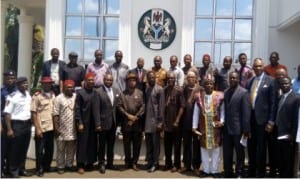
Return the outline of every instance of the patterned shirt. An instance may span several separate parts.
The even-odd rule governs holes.
[[[61,134],[59,135],[58,140],[65,140],[67,141],[76,139],[76,129],[74,117],[74,108],[75,104],[76,94],[73,94],[72,97],[68,97],[62,93],[55,98],[53,112],[53,116],[59,116],[59,120],[57,125],[58,127],[59,125],[58,130]]]
[[[99,86],[103,85],[103,81],[104,75],[110,71],[108,64],[107,64],[103,62],[100,63],[102,64],[98,64],[94,62],[93,62],[89,64],[86,70],[86,73],[92,72],[91,73],[95,74],[95,80],[94,78],[95,84],[95,86],[99,87]]]
[[[153,67],[152,70],[155,74],[156,82],[156,84],[161,85],[159,86],[165,87],[166,84],[167,72],[164,68],[160,68],[159,70],[155,70],[155,67]]]

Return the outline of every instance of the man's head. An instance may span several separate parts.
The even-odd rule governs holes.
[[[141,69],[144,67],[144,58],[140,57],[139,57],[137,61],[137,66],[140,70]]]
[[[54,82],[51,77],[47,76],[44,77],[43,76],[40,82],[42,86],[43,91],[46,92],[50,92],[52,88],[52,85]]]
[[[59,57],[60,54],[58,49],[56,48],[52,48],[51,50],[51,54],[52,60],[57,61]]]
[[[280,89],[281,89],[283,93],[286,93],[290,91],[291,87],[291,79],[288,77],[284,77],[280,79],[279,82]]]
[[[197,81],[196,82],[197,78],[195,72],[191,71],[188,71],[187,76],[187,85],[190,87],[194,87]]]
[[[186,54],[184,57],[184,63],[186,67],[190,67],[192,62],[192,56],[190,54]]]
[[[95,75],[92,73],[90,72],[86,74],[85,77],[85,87],[89,89],[93,88],[94,86],[94,81]]]
[[[96,63],[101,63],[103,55],[103,54],[102,50],[97,49],[97,51],[96,49],[94,54]]]
[[[260,58],[255,58],[253,62],[253,69],[256,75],[256,76],[260,76],[263,72],[264,68],[264,64],[262,59]]]
[[[269,60],[271,65],[273,66],[277,66],[278,65],[279,57],[279,53],[274,51],[274,52],[271,53],[270,56]]]
[[[232,72],[230,72],[229,75],[229,80],[230,88],[234,88],[238,86],[239,82],[239,76],[238,72],[234,71]]]
[[[104,79],[103,82],[104,80],[104,85],[108,88],[110,88],[112,86],[113,82],[113,76],[109,73],[110,74],[106,74],[104,75]]]
[[[171,68],[175,68],[176,67],[178,63],[178,59],[177,56],[173,55],[170,57],[170,64]]]
[[[174,72],[168,72],[167,75],[167,82],[169,86],[175,86],[176,76]]]
[[[206,54],[204,54],[202,58],[202,62],[204,67],[207,68],[209,67],[211,60],[210,55]]]
[[[156,80],[155,77],[155,73],[153,71],[149,71],[147,74],[147,79],[148,83],[150,86],[154,86],[156,81],[154,80]]]
[[[117,64],[118,62],[118,64],[122,62],[123,56],[123,55],[122,51],[118,50],[115,52],[115,59]]]
[[[77,64],[78,54],[75,52],[70,52],[69,55],[69,59],[71,64]]]
[[[162,60],[161,56],[155,56],[154,59],[154,67],[160,69],[161,68]]]
[[[25,92],[28,88],[28,79],[25,77],[18,77],[16,81],[16,83],[17,87],[20,92]]]
[[[280,79],[284,77],[287,77],[288,76],[287,72],[284,68],[280,68],[276,70],[275,75],[275,79],[279,80]]]
[[[15,85],[16,78],[16,74],[13,70],[10,70],[6,71],[4,74],[3,72],[4,80],[4,84],[9,88],[14,87]]]
[[[230,56],[225,56],[223,60],[223,67],[226,69],[230,69],[230,68],[232,64],[232,57]]]
[[[136,73],[131,72],[127,74],[126,78],[127,88],[130,89],[134,89],[136,86],[137,82],[137,78],[135,74]]]
[[[247,55],[244,53],[240,53],[238,57],[240,65],[243,67],[246,66],[247,62]]]
[[[211,94],[213,91],[214,87],[214,83],[215,81],[213,76],[209,75],[204,79],[204,89],[206,94]]]
[[[65,80],[63,84],[63,90],[65,91],[63,91],[66,96],[72,96],[74,91],[75,82],[72,80]]]

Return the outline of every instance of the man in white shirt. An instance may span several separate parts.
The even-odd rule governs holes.
[[[182,69],[177,66],[178,64],[178,60],[177,56],[173,55],[170,58],[170,65],[169,72],[171,72],[175,73],[176,77],[175,85],[180,86],[182,87],[184,83],[184,74],[182,70]]]

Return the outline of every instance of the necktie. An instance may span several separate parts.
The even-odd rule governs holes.
[[[253,108],[254,108],[254,104],[257,92],[258,82],[259,81],[258,78],[255,78],[253,83],[250,97],[251,103]]]
[[[142,73],[141,69],[138,70],[139,76],[139,80],[141,83],[142,79]]]
[[[113,103],[113,96],[111,88],[108,88],[108,95],[110,99],[111,103],[112,105]]]

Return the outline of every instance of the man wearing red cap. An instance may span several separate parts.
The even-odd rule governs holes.
[[[75,96],[74,90],[75,82],[72,80],[65,80],[63,86],[63,93],[59,94],[56,98],[54,102],[53,114],[54,126],[54,134],[56,139],[57,149],[57,156],[56,161],[59,174],[63,174],[65,170],[73,170],[73,166],[74,158],[76,150],[76,138],[77,140],[76,131],[76,127],[74,119],[74,109],[76,94]]]
[[[78,171],[79,174],[83,174],[85,171],[85,169],[92,169],[93,164],[96,160],[96,151],[97,147],[95,127],[95,122],[93,116],[93,112],[92,108],[94,103],[92,103],[96,96],[96,92],[94,89],[94,73],[87,73],[85,76],[84,87],[76,92],[75,109],[75,120],[77,128],[77,153],[76,157],[77,161]]]
[[[36,162],[36,173],[39,177],[43,176],[44,172],[50,171],[51,163],[53,156],[53,122],[52,117],[53,103],[56,95],[52,91],[52,85],[54,81],[49,77],[46,76],[41,79],[42,88],[41,92],[37,92],[32,96],[31,111],[34,124],[35,128],[35,140]]]

